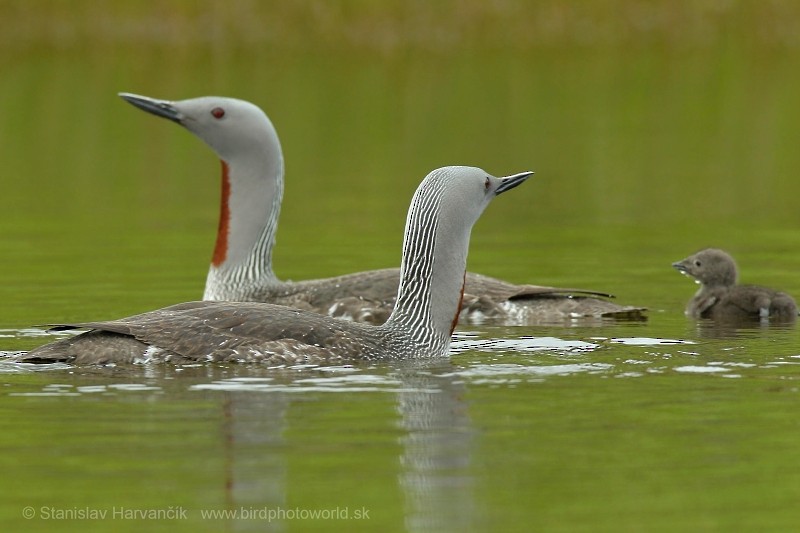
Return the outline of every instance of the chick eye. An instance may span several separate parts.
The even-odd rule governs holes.
[[[487,190],[490,188],[491,183],[489,177],[486,177],[484,185],[486,191]]]
[[[701,261],[699,260],[695,260],[694,264],[696,265],[694,266],[700,267],[701,265]]]
[[[217,107],[211,110],[211,114],[214,118],[219,119],[220,119],[225,116],[225,111],[222,107]]]

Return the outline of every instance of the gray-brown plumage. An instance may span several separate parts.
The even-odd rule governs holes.
[[[619,305],[606,300],[614,295],[591,290],[515,284],[468,271],[466,281],[460,321],[470,323],[497,321],[506,325],[527,324],[588,316],[633,319],[644,319],[645,308]],[[321,279],[296,282],[282,282],[280,286],[267,288],[254,295],[253,301],[262,301],[327,314],[333,317],[375,324],[385,323],[393,308],[401,271],[395,267]]]
[[[96,328],[75,337],[63,339],[31,351],[18,361],[38,363],[65,362],[78,365],[121,363],[259,362],[273,365],[335,363],[344,359],[351,361],[371,359],[390,350],[397,359],[403,355],[401,350],[391,350],[392,337],[370,325],[332,319],[324,316],[276,305],[257,303],[198,301],[184,303],[118,320],[91,322],[57,327],[53,329]]]
[[[682,273],[695,279],[700,288],[688,303],[685,310],[686,315],[695,318],[706,318],[723,321],[769,320],[782,321],[795,321],[798,315],[798,310],[794,299],[786,293],[755,285],[737,285],[738,270],[734,259],[723,250],[708,248],[671,265]]]
[[[214,361],[258,362],[273,364],[317,363],[391,358],[396,359],[438,357],[446,355],[459,314],[463,294],[468,246],[471,229],[484,209],[494,197],[519,185],[533,173],[527,172],[498,179],[475,167],[446,167],[431,172],[421,183],[412,199],[405,227],[400,279],[393,311],[384,324],[378,326],[341,320],[307,311],[263,303],[206,301],[185,303],[117,320],[64,325],[58,329],[94,328],[89,332],[40,347],[19,358],[23,362],[64,362],[83,364]]]
[[[392,311],[400,278],[400,269],[375,270],[327,278],[292,282],[280,280],[272,270],[272,256],[284,185],[284,169],[282,149],[274,127],[262,110],[250,102],[225,97],[204,97],[178,101],[159,100],[123,92],[120,96],[139,109],[182,125],[210,146],[222,160],[223,190],[219,232],[203,296],[204,300],[269,302],[308,310],[335,317],[378,324],[383,323]],[[506,324],[525,324],[581,317],[615,317],[643,319],[646,308],[620,305],[608,300],[612,296],[600,291],[513,284],[494,278],[468,272],[461,321],[474,323],[489,320]]]

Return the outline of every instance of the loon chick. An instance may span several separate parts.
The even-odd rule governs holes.
[[[695,318],[707,318],[723,321],[767,320],[790,321],[795,320],[798,315],[798,310],[794,299],[788,294],[764,287],[752,285],[737,285],[738,271],[734,258],[721,249],[707,248],[671,265],[680,272],[695,279],[701,287],[686,305],[685,315]]]
[[[17,359],[18,362],[66,362],[78,365],[149,362],[261,362],[269,364],[324,363],[360,360],[445,357],[458,319],[464,290],[467,254],[471,229],[484,209],[494,197],[523,183],[533,173],[525,172],[502,178],[496,178],[475,167],[445,167],[433,171],[423,180],[413,196],[406,221],[396,304],[386,323],[378,326],[341,320],[311,312],[265,303],[206,301],[185,303],[117,320],[58,325],[56,329],[92,328],[88,332],[42,346]]]
[[[278,136],[270,120],[259,107],[247,101],[222,97],[203,97],[178,101],[167,101],[126,93],[119,93],[123,99],[140,109],[184,126],[214,150],[222,162],[222,196],[217,238],[203,296],[203,300],[250,301],[273,303],[363,322],[382,323],[387,319],[395,303],[400,273],[397,268],[367,271],[329,278],[293,282],[280,280],[272,270],[272,256],[284,185],[284,160]],[[599,291],[514,284],[483,275],[468,272],[461,320],[469,322],[478,322],[488,319],[506,324],[531,323],[569,318],[602,316],[643,319],[645,308],[619,305],[607,300],[612,296]]]

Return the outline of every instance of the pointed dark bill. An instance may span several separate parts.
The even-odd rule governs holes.
[[[171,101],[159,100],[139,95],[128,93],[119,93],[119,96],[131,104],[138,108],[155,115],[181,124],[184,117],[173,105]]]
[[[528,178],[535,173],[531,171],[527,171],[521,173],[501,178],[501,183],[496,190],[494,194],[498,195],[512,189],[517,186],[524,182]]]

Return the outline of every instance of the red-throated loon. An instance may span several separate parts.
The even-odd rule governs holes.
[[[311,312],[266,303],[205,301],[184,303],[118,320],[59,325],[60,329],[91,328],[88,332],[42,346],[18,358],[19,362],[66,362],[74,364],[93,364],[167,362],[260,362],[268,364],[324,363],[361,360],[425,358],[446,356],[459,315],[464,291],[467,255],[471,228],[494,197],[523,183],[533,173],[525,172],[502,178],[493,177],[479,168],[454,166],[434,170],[422,182],[412,198],[406,222],[396,303],[387,321],[381,325],[345,321]]]

